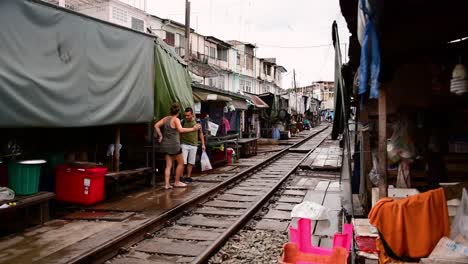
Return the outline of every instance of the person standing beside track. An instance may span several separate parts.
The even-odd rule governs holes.
[[[192,182],[191,173],[196,161],[196,156],[198,149],[198,140],[200,139],[201,143],[202,151],[206,150],[203,132],[200,128],[200,130],[188,133],[181,134],[181,145],[183,156],[184,161],[184,165],[187,165],[187,172],[186,177],[183,177],[182,180],[184,182]],[[191,128],[198,124],[197,123],[194,118],[193,108],[187,107],[184,114],[183,128]]]
[[[165,178],[165,189],[171,189],[170,180],[170,175],[173,161],[175,160],[177,164],[174,183],[174,187],[184,188],[188,185],[179,181],[184,169],[184,164],[180,140],[180,133],[185,133],[194,132],[199,130],[202,128],[198,123],[191,128],[183,128],[180,119],[178,118],[180,111],[180,105],[177,103],[172,103],[170,110],[170,115],[163,118],[156,123],[154,127],[158,136],[158,140],[160,144],[161,151],[165,156],[166,166],[164,174]],[[163,132],[161,132],[161,127],[163,127]]]

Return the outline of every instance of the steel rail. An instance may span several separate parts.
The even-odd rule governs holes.
[[[204,251],[191,262],[197,264],[203,263],[207,263],[210,257],[233,235],[242,229],[246,223],[252,219],[253,215],[259,211],[262,207],[277,191],[283,184],[296,170],[300,165],[315,149],[315,148],[305,153],[303,158],[302,158],[295,164],[293,168],[288,171],[285,176],[281,178],[275,186],[271,188],[269,192],[267,193],[241,216],[238,220],[225,231],[221,235],[218,239],[217,239]]]
[[[146,234],[155,232],[162,228],[167,222],[184,212],[209,198],[223,189],[260,169],[261,169],[288,153],[289,149],[297,147],[303,144],[324,131],[330,127],[325,125],[322,129],[318,130],[300,141],[284,149],[261,162],[236,174],[223,182],[216,185],[205,192],[184,202],[162,214],[143,223],[136,228],[129,230],[114,238],[75,258],[67,259],[66,263],[102,263],[119,254],[120,249],[133,245],[143,240]],[[281,181],[281,183],[301,164],[299,162]],[[255,208],[263,204],[267,197],[265,196],[260,201],[255,204]],[[235,226],[241,225],[245,220],[235,222]],[[215,241],[218,247],[222,241],[220,239]],[[210,246],[210,255],[215,248]],[[231,234],[236,230],[229,228]],[[308,155],[305,155],[301,162],[305,159]],[[282,184],[278,184],[276,188]]]

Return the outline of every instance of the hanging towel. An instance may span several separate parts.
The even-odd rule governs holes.
[[[398,200],[387,198],[380,199],[371,210],[369,214],[370,223],[378,229],[379,233],[379,239],[376,244],[380,251],[379,259],[381,263],[389,263],[393,259],[407,261],[429,256],[441,238],[450,234],[449,222],[447,205],[444,190],[440,188],[435,190],[430,191],[404,199]]]

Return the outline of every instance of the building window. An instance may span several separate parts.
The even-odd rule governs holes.
[[[217,49],[217,56],[218,60],[227,61],[228,51],[229,50],[222,48],[224,47],[218,46]]]
[[[249,70],[253,70],[253,56],[251,55],[246,55],[246,68]]]
[[[264,84],[263,87],[263,93],[267,93],[270,92],[270,88],[268,84]]]
[[[127,23],[127,12],[125,10],[115,7],[113,7],[112,12],[112,17],[116,20],[123,23]]]
[[[242,64],[240,62],[241,58],[240,60],[241,57],[239,52],[237,52],[237,65],[238,65]]]
[[[179,38],[179,47],[185,47],[186,43],[185,44],[186,40],[186,39],[184,35],[178,34]]]
[[[173,33],[166,31],[166,38],[164,40],[168,45],[174,47],[175,45],[175,37],[174,33]]]
[[[247,80],[242,80],[241,78],[240,83],[240,89],[245,92],[252,93],[252,82]]]
[[[216,87],[216,82],[217,84],[216,79],[217,78],[209,78],[209,86],[214,87]]]
[[[216,49],[213,47],[209,47],[209,55],[210,57],[215,59],[216,57]]]
[[[138,31],[144,31],[144,22],[143,20],[132,17],[132,23],[131,28]]]
[[[265,74],[269,76],[271,76],[271,65],[265,65]]]
[[[219,78],[218,84],[218,88],[223,89],[223,91],[225,86],[224,83],[225,85],[225,80],[223,75],[220,75]]]

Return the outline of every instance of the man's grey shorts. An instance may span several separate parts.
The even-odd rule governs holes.
[[[181,145],[185,166],[187,163],[190,164],[195,165],[196,160],[196,156],[198,148],[197,146],[183,144]]]

